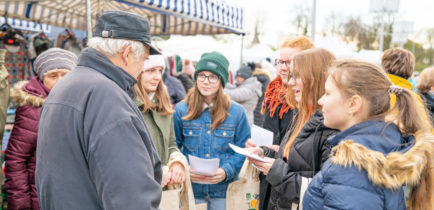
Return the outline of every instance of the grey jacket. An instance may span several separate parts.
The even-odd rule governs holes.
[[[251,77],[246,79],[243,83],[237,86],[232,85],[228,83],[223,91],[230,96],[232,100],[242,105],[246,112],[248,121],[251,128],[253,123],[254,113],[255,108],[258,102],[259,97],[262,95],[262,89],[261,91],[262,84],[258,81],[256,77]]]
[[[122,69],[116,66],[106,57],[95,49],[89,48],[82,51],[77,68],[61,79],[51,91],[42,108],[39,121],[36,172],[36,184],[41,209],[47,210],[78,209],[158,209],[161,197],[161,188],[160,184],[162,175],[161,164],[147,128],[139,110],[131,98],[135,96],[133,86],[137,81]]]

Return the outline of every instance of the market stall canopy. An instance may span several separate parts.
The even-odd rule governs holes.
[[[243,19],[244,13],[243,8],[228,4],[222,0],[91,0],[91,8],[92,26],[94,26],[98,17],[103,11],[112,10],[118,10],[131,12],[148,18],[151,24],[151,34],[155,35],[174,34],[190,35],[199,34],[221,34],[228,33],[243,34]],[[73,29],[86,30],[86,0],[2,0],[0,3],[0,15],[9,18],[62,27]]]

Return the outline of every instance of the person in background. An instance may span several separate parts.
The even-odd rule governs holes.
[[[275,158],[277,154],[278,148],[289,128],[292,123],[295,104],[295,100],[292,95],[288,95],[292,98],[286,99],[285,96],[287,93],[291,61],[293,56],[297,53],[314,47],[313,43],[306,37],[302,36],[298,36],[294,37],[290,37],[283,41],[279,49],[280,53],[279,57],[276,61],[279,75],[267,86],[261,110],[264,116],[263,128],[272,131],[274,135],[273,140],[273,146],[269,148],[264,146],[264,154],[266,157]],[[271,189],[269,183],[265,179],[265,175],[261,173],[260,176],[261,183],[260,184],[260,209],[266,209],[270,198]],[[257,147],[253,142],[249,140],[246,145],[246,147]]]
[[[9,89],[8,76],[9,74],[4,62],[5,62],[5,55],[7,51],[3,49],[0,49],[0,143],[2,143],[1,140],[3,139],[3,135],[6,121],[7,114],[7,110],[9,103],[10,90]],[[0,174],[0,185],[2,182],[2,174]]]
[[[0,145],[3,145],[3,139],[5,131],[6,131],[5,139],[6,138],[7,138],[10,133],[9,132],[9,128],[6,127],[7,111],[9,103],[9,98],[10,94],[8,78],[9,73],[5,65],[5,56],[7,51],[3,49],[0,49]],[[2,186],[3,182],[3,173],[0,173],[0,186]],[[0,205],[1,207],[3,203],[3,199],[0,199]]]
[[[413,91],[414,90],[413,86],[408,79],[413,75],[415,64],[415,58],[412,52],[405,49],[399,48],[393,48],[385,51],[383,55],[381,64],[391,82],[395,85],[402,88]],[[418,109],[422,112],[426,112],[425,107],[421,98],[419,95],[415,94],[416,97],[419,104]],[[393,108],[397,97],[393,94],[391,94],[391,102],[390,104]],[[427,111],[424,116],[425,116],[424,120],[430,121],[429,113]]]
[[[286,134],[280,146],[278,154],[276,158],[266,158],[266,162],[261,162],[249,158],[249,160],[257,166],[266,175],[266,179],[271,185],[270,201],[264,201],[269,204],[265,209],[296,209],[302,199],[310,178],[320,170],[322,165],[328,158],[331,149],[327,143],[327,138],[337,133],[337,131],[329,128],[324,125],[324,120],[318,100],[324,93],[324,86],[327,76],[328,68],[335,59],[334,55],[327,50],[319,48],[314,48],[296,54],[292,59],[289,75],[289,87],[286,94],[295,96],[297,112],[290,130]],[[259,147],[249,149],[257,155],[264,157],[264,149]]]
[[[379,66],[364,61],[352,60],[341,60],[332,67],[326,83],[324,96],[319,100],[319,104],[323,107],[324,125],[342,132],[327,140],[332,148],[331,157],[326,161],[318,174],[314,177],[307,190],[303,202],[303,209],[309,210],[328,209],[431,209],[434,205],[434,153],[434,137],[431,130],[432,126],[424,119],[424,113],[418,109],[418,103],[413,91],[393,85],[384,72]],[[403,185],[411,188],[406,207]],[[396,103],[390,110],[390,94],[396,95]],[[390,116],[395,118],[388,122],[386,117],[391,112],[398,112]]]
[[[185,59],[183,60],[182,71],[176,74],[176,78],[178,78],[181,82],[182,83],[185,90],[187,93],[194,85],[193,77],[194,73],[194,67],[192,62],[188,59]]]
[[[219,169],[211,176],[206,176],[198,174],[194,171],[190,171],[194,194],[197,204],[206,203],[209,210],[222,210],[226,209],[226,193],[228,184],[236,180],[239,172],[245,159],[242,155],[235,153],[229,146],[229,142],[242,148],[250,136],[250,130],[244,109],[238,104],[230,100],[230,97],[222,91],[225,86],[229,76],[228,71],[229,62],[220,52],[211,52],[202,54],[200,61],[197,64],[194,76],[195,80],[195,85],[189,92],[184,100],[177,104],[175,108],[174,120],[176,139],[177,145],[186,157],[190,155],[205,159],[215,158],[219,158]]]
[[[258,102],[255,108],[254,113],[254,124],[261,127],[263,126],[264,116],[263,112],[261,114],[261,109],[263,102],[266,89],[266,88],[270,82],[270,78],[271,78],[269,74],[266,70],[263,69],[261,64],[255,64],[255,68],[253,72],[253,76],[257,78],[257,79],[261,84],[261,91],[262,93],[258,100]]]
[[[419,77],[419,81],[417,87],[419,92],[423,97],[426,106],[430,112],[431,116],[431,123],[434,123],[434,67],[429,67],[431,68],[424,69],[420,75]]]
[[[122,11],[105,11],[99,17],[92,37],[88,42],[88,47],[82,51],[76,68],[63,79],[50,93],[41,110],[38,133],[38,146],[36,152],[36,185],[41,209],[158,209],[161,198],[161,185],[162,171],[161,162],[141,113],[134,101],[136,96],[134,86],[148,56],[161,53],[151,46],[149,21],[145,17]]]
[[[28,81],[17,82],[11,92],[11,96],[12,102],[18,105],[15,117],[15,121],[5,153],[5,171],[6,181],[5,186],[7,194],[8,209],[40,209],[39,206],[35,182],[36,150],[37,145],[38,121],[41,107],[46,99],[51,90],[62,77],[75,68],[77,61],[77,57],[71,52],[58,48],[52,48],[38,55],[34,62],[34,71],[36,75]]]
[[[252,70],[247,66],[242,66],[236,73],[236,85],[228,84],[224,90],[225,93],[230,96],[231,100],[232,100],[242,105],[247,115],[247,117],[250,127],[253,125],[254,117],[254,111],[258,102],[259,97],[262,95],[261,88],[261,83],[259,83],[256,77],[252,77]]]
[[[412,75],[414,71],[415,63],[415,58],[412,52],[405,49],[399,48],[393,48],[385,51],[384,52],[382,57],[381,64],[383,68],[386,72],[388,77],[394,85],[411,90],[414,89],[412,85],[408,80]]]
[[[183,85],[179,79],[170,75],[170,70],[168,67],[168,63],[167,59],[165,59],[166,67],[163,73],[163,81],[167,88],[171,101],[172,105],[174,105],[183,100],[186,96],[186,90],[185,90]]]

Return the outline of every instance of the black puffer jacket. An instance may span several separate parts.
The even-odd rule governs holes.
[[[270,110],[266,108],[264,115],[264,119],[263,128],[272,131],[274,135],[273,140],[273,145],[280,145],[284,136],[292,122],[294,114],[296,111],[295,109],[291,109],[283,115],[282,119],[279,118],[279,112],[283,105],[279,105],[276,109],[274,116],[270,118]],[[267,208],[269,199],[270,199],[271,187],[269,183],[267,182],[266,177],[263,173],[259,173],[260,185],[260,192],[259,205],[259,209],[264,210]],[[277,152],[266,147],[262,146],[261,148],[264,149],[264,154],[266,157],[277,158]]]
[[[291,203],[299,203],[301,180],[302,177],[312,178],[314,174],[320,171],[322,165],[328,158],[330,151],[330,147],[326,141],[329,136],[335,135],[338,131],[325,127],[323,123],[323,114],[319,111],[317,111],[309,120],[302,129],[296,139],[290,151],[289,159],[283,158],[283,151],[288,138],[291,135],[287,134],[282,142],[276,159],[267,176],[266,179],[272,186],[270,198],[267,209],[291,209]]]

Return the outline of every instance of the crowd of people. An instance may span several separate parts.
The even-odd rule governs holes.
[[[299,36],[286,38],[279,47],[279,58],[275,61],[276,77],[261,64],[244,65],[235,72],[233,83],[228,59],[219,52],[205,52],[196,64],[189,60],[180,60],[179,73],[170,76],[169,62],[160,50],[151,44],[149,21],[143,17],[120,11],[107,11],[101,14],[86,48],[78,56],[66,50],[53,47],[38,55],[33,65],[35,75],[29,80],[15,84],[10,93],[0,51],[1,123],[5,120],[4,112],[10,100],[18,106],[14,125],[5,154],[5,185],[8,209],[157,209],[174,197],[169,191],[176,189],[179,209],[198,209],[204,206],[209,210],[227,209],[227,187],[237,180],[242,166],[255,167],[259,177],[259,204],[255,209],[313,209],[434,209],[434,138],[433,134],[434,88],[434,68],[428,68],[421,73],[416,93],[408,80],[414,72],[415,58],[410,51],[399,48],[385,50],[380,66],[365,61],[350,59],[337,59],[330,51],[316,47],[307,37]],[[219,158],[218,168],[213,172],[205,174],[190,167],[191,157],[207,159]],[[272,145],[258,146],[251,138],[251,129],[254,124],[273,132]],[[247,158],[231,149],[230,144],[243,148],[263,159]]]

